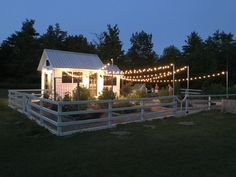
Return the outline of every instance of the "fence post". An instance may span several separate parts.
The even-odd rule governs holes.
[[[62,121],[61,116],[62,110],[62,106],[61,102],[58,102],[58,113],[57,126],[57,135],[59,135],[60,136],[62,132],[62,129],[60,124]]]
[[[30,105],[32,101],[32,98],[29,94],[28,98],[27,109],[27,114],[28,118],[32,119],[31,114],[31,109],[32,109],[31,105]]]
[[[24,96],[23,98],[24,94],[23,93],[19,93],[19,111],[20,109],[21,113],[24,113]]]
[[[8,106],[12,106],[11,101],[11,92],[12,91],[8,90]]]
[[[141,112],[140,119],[143,120],[144,120],[144,101],[142,100],[140,100]]]
[[[225,105],[224,107],[225,103],[225,100],[223,98],[221,101],[221,112],[224,112],[224,109]]]
[[[112,104],[111,100],[109,100],[108,105],[108,126],[111,126],[112,124],[112,119],[111,121],[112,117]]]
[[[14,92],[10,90],[8,90],[8,106],[10,106],[15,109],[15,103],[14,105],[15,99],[15,94],[13,94]]]
[[[211,96],[208,96],[208,110],[212,109],[211,108]]]
[[[54,86],[54,94],[53,92],[54,96],[54,100],[56,101],[56,79],[58,78],[54,77],[54,84],[53,82]]]
[[[23,92],[22,97],[22,104],[23,102],[22,106],[22,110],[25,115],[26,113],[26,96]]]
[[[40,111],[39,109],[40,113],[39,111],[40,115],[40,124],[43,125],[43,120],[41,116],[42,116],[42,114],[43,102],[41,98],[40,99]]]
[[[189,100],[189,95],[187,93],[185,103],[185,114],[188,114],[189,112],[189,102],[188,98]]]
[[[15,103],[16,110],[19,110],[19,103],[20,105],[19,100],[18,96],[19,96],[18,92],[15,92],[15,101],[16,105]]]
[[[173,116],[176,116],[177,108],[177,98],[178,97],[174,96],[173,101],[174,102],[173,107]]]

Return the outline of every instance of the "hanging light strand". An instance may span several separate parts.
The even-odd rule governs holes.
[[[145,79],[151,77],[156,79],[165,78],[170,76],[173,75],[173,72],[169,71],[167,72],[157,73],[147,74],[145,75],[141,74],[143,75],[138,74],[140,75],[134,74],[124,74],[123,76],[126,78],[133,79],[131,78],[136,79],[134,78]],[[188,68],[185,66],[181,68],[175,70],[174,73],[175,74],[185,71]]]
[[[152,82],[163,83],[168,82],[166,83],[173,82],[173,80],[169,79],[169,80],[167,79],[161,80],[153,78],[134,78],[136,79],[132,78],[123,78],[126,80],[136,82]],[[215,77],[219,77],[223,75],[225,75],[225,71],[220,72],[211,74],[204,75],[192,77],[189,78],[190,81],[197,80],[201,80],[210,79]],[[175,82],[183,82],[188,80],[188,78],[183,78],[179,79],[175,79]]]

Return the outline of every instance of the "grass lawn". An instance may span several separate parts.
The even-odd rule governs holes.
[[[46,177],[51,176],[62,177],[81,177],[85,176],[90,177],[159,177],[232,177],[236,176],[236,115],[230,114],[223,114],[219,112],[206,112],[185,117],[179,118],[171,118],[140,123],[133,123],[125,125],[121,125],[113,129],[84,133],[66,137],[56,137],[26,118],[21,114],[8,108],[7,105],[7,99],[4,94],[0,94],[0,177]],[[192,121],[195,125],[179,125],[178,122]],[[127,133],[123,135],[113,134],[119,130]]]

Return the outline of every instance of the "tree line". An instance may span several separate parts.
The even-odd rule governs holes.
[[[136,68],[152,66],[156,66],[173,63],[178,67],[182,66],[189,65],[191,69],[191,75],[198,75],[218,71],[229,70],[230,85],[236,84],[236,58],[236,41],[232,33],[226,33],[223,31],[217,31],[206,39],[202,39],[200,35],[196,32],[193,32],[186,37],[185,44],[181,50],[173,45],[166,47],[162,54],[158,55],[153,48],[152,34],[147,33],[143,31],[133,33],[130,39],[130,48],[125,52],[123,49],[122,42],[119,36],[120,31],[117,25],[107,25],[106,31],[96,35],[94,41],[88,41],[86,37],[80,34],[76,35],[71,35],[67,32],[62,30],[59,24],[49,25],[45,34],[39,34],[34,27],[35,21],[31,19],[26,19],[22,24],[20,31],[16,31],[4,40],[2,42],[0,46],[0,64],[1,70],[0,74],[1,80],[0,87],[21,87],[25,85],[28,86],[33,83],[37,88],[40,83],[40,74],[37,70],[37,67],[44,48],[98,54],[104,63],[108,63],[112,57],[115,65],[118,65],[121,69]],[[223,79],[215,81],[223,83]],[[208,81],[202,83],[204,84],[209,85]],[[200,84],[196,83],[196,86],[202,85]]]

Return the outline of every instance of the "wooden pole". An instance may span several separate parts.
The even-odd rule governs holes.
[[[80,98],[80,81],[78,77],[77,79],[77,100],[81,99]]]
[[[111,98],[112,100],[113,92],[113,57],[111,60],[112,65],[111,63],[111,73],[112,71],[111,75],[112,73],[111,84]]]
[[[189,91],[189,66],[187,66],[187,91]]]
[[[56,77],[54,77],[54,100],[56,100]]]
[[[172,64],[173,70],[173,95],[175,95],[175,64]]]

